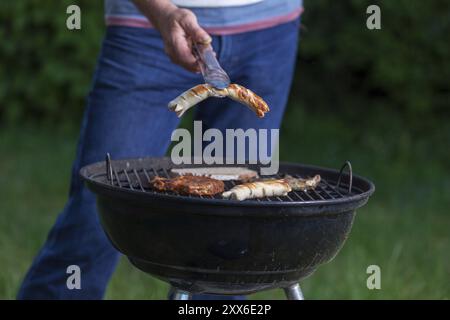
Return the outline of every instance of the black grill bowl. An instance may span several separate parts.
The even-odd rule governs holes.
[[[352,194],[335,199],[302,201],[283,201],[275,199],[238,201],[219,199],[206,199],[164,194],[113,186],[106,180],[106,163],[97,163],[81,169],[81,174],[87,185],[97,196],[98,210],[102,226],[113,245],[129,259],[136,267],[173,285],[178,288],[192,292],[205,292],[219,294],[245,294],[272,288],[287,286],[311,274],[319,265],[329,261],[336,255],[348,236],[355,216],[355,209],[364,205],[374,190],[374,185],[364,178],[353,176]],[[280,172],[305,176],[320,174],[330,185],[338,180],[339,171],[316,167],[283,163],[280,167]],[[144,159],[112,161],[115,172],[124,169],[170,167],[168,159]],[[350,177],[343,173],[343,182]],[[342,183],[341,192],[348,186]]]

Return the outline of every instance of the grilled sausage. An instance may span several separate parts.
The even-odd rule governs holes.
[[[242,201],[242,200],[266,197],[275,196],[286,196],[291,190],[304,191],[315,189],[321,181],[320,175],[316,175],[312,178],[304,179],[287,176],[283,179],[271,180],[265,180],[241,184],[234,187],[228,191],[222,193],[222,197]]]
[[[265,113],[269,111],[269,108],[266,102],[260,97],[250,90],[242,86],[235,84],[230,84],[226,89],[217,89],[207,84],[201,84],[189,89],[173,100],[168,104],[168,108],[172,111],[176,112],[177,116],[180,117],[189,109],[200,102],[210,97],[228,97],[245,105],[255,112],[258,117],[264,117]]]
[[[235,84],[230,84],[225,90],[228,92],[227,96],[234,100],[243,104],[247,106],[256,113],[257,116],[261,118],[264,117],[265,113],[270,110],[266,102],[260,97],[250,90],[242,86]]]
[[[176,112],[177,116],[180,117],[188,110],[192,107],[204,100],[212,96],[217,97],[223,97],[226,95],[221,95],[218,93],[210,86],[206,84],[202,84],[194,87],[184,92],[179,96],[170,102],[169,102],[168,106],[169,110]]]
[[[258,198],[274,196],[284,196],[288,194],[292,189],[286,181],[282,179],[274,180],[267,180],[248,183],[241,184],[234,187],[228,191],[222,193],[222,197],[229,198],[240,201],[248,199]]]

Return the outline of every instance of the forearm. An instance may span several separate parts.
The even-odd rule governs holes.
[[[154,26],[156,28],[160,31],[161,25],[160,21],[166,16],[178,8],[178,7],[169,0],[133,0],[136,6],[149,20]]]

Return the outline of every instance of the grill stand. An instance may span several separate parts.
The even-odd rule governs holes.
[[[283,289],[288,300],[304,300],[304,297],[299,284],[295,283]],[[169,299],[172,300],[190,300],[191,298],[191,294],[187,291],[175,288],[176,287],[171,287],[169,294]]]
[[[191,295],[188,291],[182,290],[172,287],[171,288],[169,292],[169,299],[172,300],[189,300],[191,299]]]
[[[284,289],[285,294],[288,300],[304,300],[304,297],[299,284],[297,283],[296,283]]]

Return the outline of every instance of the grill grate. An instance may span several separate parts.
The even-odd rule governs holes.
[[[351,186],[351,191],[349,185],[343,182],[328,181],[322,177],[321,181],[315,190],[301,191],[292,191],[287,196],[277,197],[269,197],[254,199],[259,202],[264,201],[292,202],[321,201],[339,199],[364,192],[355,186]],[[117,170],[112,168],[111,181],[109,181],[104,173],[104,180],[116,187],[127,189],[139,192],[164,194],[169,195],[175,195],[182,196],[174,192],[163,192],[155,190],[151,188],[150,182],[155,176],[159,176],[169,178],[170,174],[166,168],[134,168]],[[213,196],[205,196],[181,195],[185,197],[193,197],[207,199],[222,199],[221,194]],[[240,182],[231,180],[232,181],[224,181],[225,186],[225,190],[229,190]],[[283,173],[269,177],[272,178],[283,178]],[[306,177],[296,174],[290,174],[297,178],[304,178]]]
[[[222,199],[221,194],[210,196],[181,195],[175,192],[164,192],[155,190],[151,188],[151,180],[156,176],[170,178],[170,165],[166,164],[161,165],[158,159],[158,165],[151,165],[149,161],[136,161],[131,160],[132,164],[127,161],[125,165],[113,166],[109,153],[106,156],[106,169],[100,170],[89,176],[89,178],[114,187],[138,192],[154,194],[173,195],[190,198],[213,199]],[[321,182],[314,190],[302,191],[291,191],[288,195],[280,197],[268,197],[253,199],[251,201],[262,202],[291,202],[296,203],[309,202],[307,203],[324,202],[348,198],[354,196],[359,196],[367,191],[365,188],[370,187],[360,183],[361,178],[357,178],[358,183],[354,184],[351,164],[347,160],[341,168],[338,174],[321,174]],[[237,181],[224,181],[226,191],[241,183]],[[300,169],[298,175],[292,170],[288,170],[289,174],[296,178],[307,178],[307,176],[299,173],[304,171]],[[281,173],[273,176],[267,176],[267,178],[283,178],[285,174]],[[344,179],[343,171],[347,168],[349,172]],[[323,169],[317,167],[319,174]]]

